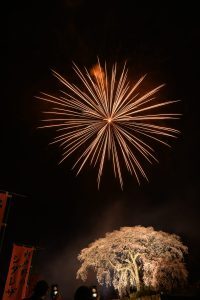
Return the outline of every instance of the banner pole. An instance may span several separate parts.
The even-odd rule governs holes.
[[[13,192],[9,192],[9,195],[13,196],[12,195],[24,198],[27,198],[27,195],[25,195]],[[2,189],[0,189],[0,192],[7,193],[8,193],[8,192]]]
[[[25,195],[12,192],[9,192],[2,189],[0,189],[0,192],[6,193],[7,197],[7,205],[4,219],[5,221],[2,225],[2,231],[0,227],[0,234],[1,232],[0,239],[0,255],[1,255],[3,244],[5,236],[5,233],[7,225],[8,217],[10,209],[11,204],[11,200],[8,199],[13,197],[12,196],[20,197],[25,198],[27,198],[27,196]]]
[[[11,194],[10,196],[8,192],[6,192],[7,196],[7,204],[6,211],[4,219],[4,223],[2,225],[2,230],[0,230],[1,231],[2,231],[1,235],[0,244],[0,256],[2,251],[4,239],[5,237],[5,233],[7,225],[8,217],[10,209],[11,203],[11,199],[8,198],[12,198]]]

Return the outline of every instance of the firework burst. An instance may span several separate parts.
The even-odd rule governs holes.
[[[56,128],[57,134],[52,143],[56,143],[62,146],[63,152],[62,162],[75,151],[80,148],[81,154],[73,166],[78,168],[77,174],[80,172],[87,162],[98,168],[98,174],[97,181],[99,186],[105,162],[109,158],[112,162],[114,173],[119,180],[122,189],[123,188],[122,165],[126,166],[127,170],[139,180],[139,173],[148,180],[144,170],[139,160],[138,155],[151,163],[157,160],[154,154],[154,149],[145,141],[150,139],[169,146],[165,141],[165,137],[176,137],[179,131],[169,127],[161,126],[160,121],[163,120],[178,119],[178,114],[168,113],[160,113],[156,110],[178,101],[155,101],[155,94],[161,89],[163,84],[141,95],[140,86],[145,77],[141,77],[135,84],[130,84],[127,78],[128,74],[126,63],[118,76],[117,70],[117,64],[113,65],[110,74],[107,70],[106,63],[103,68],[98,60],[98,64],[89,71],[85,68],[83,73],[74,63],[73,68],[81,83],[82,87],[73,84],[53,70],[53,74],[63,85],[66,91],[61,91],[60,96],[53,96],[43,92],[38,98],[51,104],[50,110],[45,113],[51,116],[42,121],[47,123],[40,127],[45,128],[52,127]]]

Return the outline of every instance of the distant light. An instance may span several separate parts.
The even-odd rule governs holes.
[[[51,294],[50,292],[51,298],[52,300],[57,299],[58,295],[59,297],[59,292],[58,285],[57,284],[53,284],[51,287]]]
[[[96,298],[97,297],[97,293],[93,293],[92,296],[92,297]]]
[[[91,288],[92,296],[93,298],[97,298],[98,296],[97,288],[94,286],[92,287]]]

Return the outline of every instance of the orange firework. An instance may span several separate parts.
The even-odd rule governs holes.
[[[77,175],[88,161],[94,166],[98,165],[98,174],[97,181],[99,186],[106,158],[111,159],[115,176],[119,179],[121,187],[123,187],[122,170],[122,164],[125,164],[128,171],[136,177],[139,183],[139,173],[147,179],[147,177],[137,157],[139,152],[148,162],[156,161],[153,148],[145,141],[147,137],[163,144],[168,145],[163,139],[166,137],[176,137],[179,131],[169,127],[165,127],[158,124],[160,120],[168,120],[178,118],[178,114],[168,113],[156,113],[157,108],[171,104],[178,101],[167,101],[155,102],[155,94],[160,90],[163,85],[158,86],[142,95],[139,94],[139,88],[145,76],[141,77],[136,83],[131,85],[127,78],[128,71],[125,64],[120,74],[117,76],[117,64],[114,64],[109,75],[106,65],[102,67],[98,60],[98,64],[93,67],[90,72],[87,69],[83,72],[74,64],[73,68],[79,79],[82,84],[82,88],[71,83],[53,70],[53,74],[63,85],[67,91],[61,91],[61,95],[56,97],[45,93],[41,93],[40,99],[50,103],[52,108],[46,113],[53,117],[43,120],[48,123],[41,128],[55,127],[58,133],[52,143],[59,143],[63,148],[63,157],[61,163],[70,155],[80,147],[81,153],[74,166],[78,167]]]

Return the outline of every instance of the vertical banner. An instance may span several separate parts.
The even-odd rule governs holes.
[[[0,193],[0,229],[1,227],[3,222],[5,210],[6,209],[6,205],[8,196],[8,193]]]
[[[32,257],[34,249],[34,248],[23,246],[19,246],[14,244],[8,273],[6,283],[2,300],[17,300],[25,298],[26,294],[26,291],[28,280]]]

